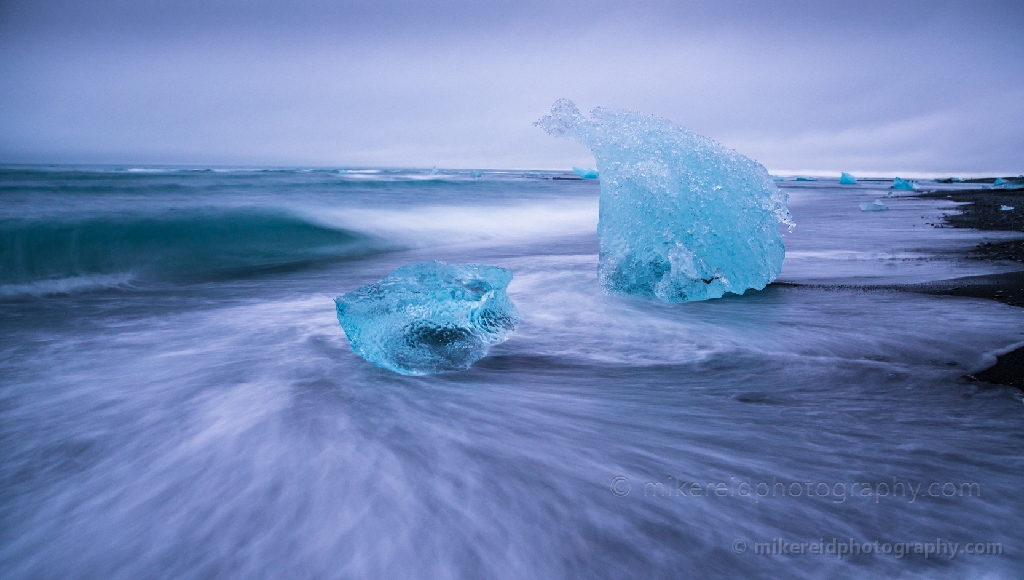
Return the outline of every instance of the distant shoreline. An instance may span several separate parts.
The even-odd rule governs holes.
[[[980,189],[930,192],[918,196],[928,198],[949,199],[970,204],[959,207],[960,212],[944,215],[944,226],[989,231],[1009,231],[1024,232],[1024,191]],[[1014,272],[961,278],[908,287],[906,290],[936,295],[962,296],[995,300],[1011,306],[1024,307],[1024,269]],[[998,362],[992,367],[968,377],[991,383],[1017,387],[1024,390],[1024,346],[996,358]],[[1024,239],[996,243],[983,243],[967,254],[967,259],[976,259],[1024,262]],[[1003,209],[1012,206],[1012,211]]]
[[[964,258],[997,261],[1012,261],[1021,263],[1021,269],[1013,272],[965,277],[918,284],[850,286],[867,290],[891,290],[933,295],[979,298],[997,301],[1010,306],[1024,308],[1024,239],[1001,242],[980,244],[966,254]],[[1014,231],[1024,233],[1024,191],[1015,190],[972,189],[968,190],[943,190],[920,193],[917,197],[956,201],[969,204],[955,208],[960,212],[943,215],[943,224],[934,227],[967,228],[986,231]],[[967,377],[974,380],[1024,389],[1024,346],[998,357],[996,365]],[[1002,207],[1013,207],[1004,211]],[[788,283],[784,285],[803,285]]]

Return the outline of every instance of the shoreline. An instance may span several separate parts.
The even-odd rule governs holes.
[[[966,253],[963,258],[971,260],[1008,261],[1021,263],[1021,269],[1013,272],[964,277],[917,284],[877,285],[842,285],[846,287],[868,290],[885,290],[942,296],[955,296],[993,300],[1013,307],[1024,308],[1024,239],[993,243],[982,243]],[[1024,233],[1024,190],[971,189],[967,190],[941,190],[922,193],[915,197],[957,201],[968,204],[955,208],[959,212],[944,214],[942,223],[933,227],[967,228],[985,231],[1012,231]],[[1024,391],[1024,346],[997,357],[996,365],[964,378],[1000,385],[1014,387]],[[1002,207],[1013,207],[1004,211]]]
[[[968,228],[986,231],[1007,231],[1024,232],[1024,190],[971,189],[955,191],[936,191],[921,194],[917,197],[951,200],[968,204],[958,208],[959,212],[946,214],[943,218],[944,227]],[[994,300],[1015,307],[1024,307],[1024,270],[1014,272],[961,278],[919,285],[916,289],[907,290],[936,295],[962,296]],[[996,365],[966,378],[1024,389],[1024,346],[997,357]],[[1024,240],[1013,240],[1004,242],[980,244],[967,254],[968,259],[1024,262]]]

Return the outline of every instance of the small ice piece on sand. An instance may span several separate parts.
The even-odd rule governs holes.
[[[1010,211],[1014,210],[1014,206],[1001,205],[1000,208],[1000,210],[1005,211]]]
[[[598,179],[599,175],[598,171],[594,169],[573,167],[573,171],[583,179]]]
[[[876,199],[871,203],[862,202],[859,204],[862,211],[881,211],[889,209],[885,204],[880,201],[881,200]]]
[[[449,265],[438,262],[422,262],[401,267],[382,280],[336,298],[337,317],[354,351],[366,360],[380,367],[405,375],[418,375],[465,370],[487,354],[489,347],[506,341],[520,319],[518,311],[506,294],[506,289],[513,276],[509,270],[500,267],[479,265]]]
[[[534,123],[551,135],[568,137],[589,148],[595,157],[601,186],[598,234],[600,245],[598,276],[604,287],[612,292],[653,296],[668,303],[719,298],[727,292],[742,294],[748,289],[762,289],[779,275],[786,252],[777,223],[792,225],[785,193],[781,192],[762,165],[707,138],[691,133],[667,120],[628,110],[595,109],[587,120],[570,100],[561,99],[554,104],[551,114]]]
[[[848,173],[844,172],[841,175],[839,182],[840,185],[849,185],[856,184],[857,182],[856,178],[852,175]]]
[[[904,180],[898,177],[896,177],[892,186],[891,185],[891,189],[898,190],[915,190],[917,187],[917,183],[909,180]]]

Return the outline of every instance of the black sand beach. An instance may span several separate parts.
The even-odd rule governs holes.
[[[970,204],[961,206],[958,213],[946,214],[942,227],[970,228],[987,231],[1024,231],[1024,191],[977,189],[950,192],[946,191],[923,193],[919,197],[949,199]],[[1024,307],[1024,270],[1007,273],[959,278],[935,283],[904,287],[900,289],[929,294],[981,298],[993,300],[1015,307]],[[990,383],[1013,386],[1024,389],[1024,346],[997,358],[997,365],[970,377]],[[967,259],[975,259],[1024,262],[1024,239],[997,243],[983,243],[967,254]],[[1003,207],[1013,207],[1004,211]]]

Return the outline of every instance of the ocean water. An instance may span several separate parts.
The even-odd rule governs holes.
[[[1019,523],[1024,520],[1024,407],[1019,393],[960,379],[993,363],[996,354],[1024,343],[1024,311],[988,301],[863,288],[1001,271],[1006,265],[961,260],[958,254],[982,240],[1006,235],[932,227],[955,203],[896,195],[885,212],[860,212],[858,203],[886,195],[887,182],[784,181],[797,229],[783,235],[788,250],[779,284],[741,296],[675,305],[605,294],[597,281],[597,181],[560,179],[572,173],[384,171],[5,167],[0,172],[0,570],[4,578],[1017,578],[1024,565]],[[502,265],[515,273],[508,292],[524,319],[512,338],[464,373],[404,377],[372,366],[353,353],[335,317],[333,299],[413,261]]]

